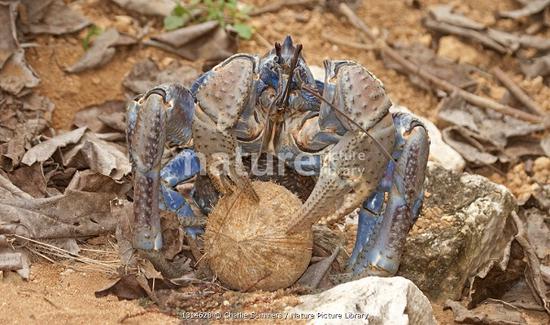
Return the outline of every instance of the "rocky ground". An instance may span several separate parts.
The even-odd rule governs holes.
[[[491,268],[488,261],[516,260],[518,272],[507,276],[490,273],[494,278],[485,282],[480,280],[470,301],[494,296],[479,293],[519,282],[525,268],[532,265],[525,248],[512,239],[515,232],[512,211],[518,211],[527,228],[527,237],[533,245],[543,242],[548,230],[548,202],[544,203],[544,186],[550,184],[550,161],[547,142],[537,146],[549,133],[543,129],[531,129],[519,120],[500,125],[502,117],[489,113],[481,119],[489,124],[475,124],[476,137],[456,136],[456,110],[462,110],[477,118],[480,109],[461,103],[454,106],[441,100],[441,90],[432,85],[418,84],[418,79],[397,71],[372,47],[373,43],[332,7],[296,5],[252,16],[249,22],[256,32],[251,39],[238,41],[238,52],[264,53],[272,43],[290,35],[304,46],[303,54],[310,65],[322,66],[323,59],[352,59],[362,64],[382,80],[393,102],[434,123],[448,139],[455,140],[453,148],[460,153],[457,169],[487,177],[492,183],[481,177],[448,172],[432,164],[429,173],[426,205],[408,240],[401,275],[412,280],[430,299],[435,319],[442,324],[453,324],[457,311],[443,310],[447,298],[457,300],[464,295],[463,285]],[[32,267],[28,282],[7,271],[0,282],[0,323],[117,323],[179,323],[182,310],[222,312],[241,311],[282,311],[300,304],[299,295],[306,293],[296,289],[241,295],[204,283],[180,290],[179,294],[192,297],[166,295],[172,315],[163,314],[150,299],[120,300],[111,295],[97,299],[94,293],[110,285],[115,279],[120,261],[116,252],[115,237],[112,233],[80,242],[82,255],[104,264],[58,258],[37,248],[31,255]],[[75,73],[67,72],[86,52],[82,41],[98,39],[102,35],[90,37],[92,28],[88,27],[60,35],[34,34],[25,36],[25,58],[41,81],[31,91],[50,99],[55,106],[45,132],[50,137],[75,128],[75,118],[90,124],[90,118],[76,113],[107,101],[127,101],[139,86],[129,87],[125,80],[136,64],[148,58],[161,70],[188,67],[183,76],[190,78],[203,69],[206,60],[190,61],[170,52],[138,42],[130,45],[113,45],[115,52],[103,65]],[[457,72],[447,79],[465,83],[464,88],[475,94],[514,107],[523,107],[493,75],[495,67],[500,67],[536,104],[543,116],[550,112],[550,89],[547,75],[526,75],[519,62],[547,53],[549,48],[520,47],[512,54],[484,47],[466,37],[436,33],[423,25],[430,6],[448,2],[433,0],[408,1],[404,0],[381,1],[367,0],[357,7],[356,14],[368,24],[375,35],[397,48],[415,43],[431,48],[441,58],[448,59],[440,70]],[[499,18],[496,13],[519,9],[524,1],[465,0],[453,2],[454,10],[488,27],[550,39],[550,8],[529,18]],[[107,0],[64,1],[103,31],[113,28],[134,38],[162,33],[162,18],[144,15]],[[25,184],[23,176],[13,177],[18,168],[8,168],[2,163],[2,176],[7,175],[12,182],[34,197],[49,197],[67,187],[73,176],[59,173],[42,186],[38,181]],[[548,314],[528,307],[520,313],[521,322],[533,324],[548,322]],[[107,125],[114,131],[122,120],[112,119],[66,143],[77,144]],[[99,187],[109,183],[115,194],[127,191],[120,176],[117,183],[89,181]],[[541,243],[535,255],[548,269],[548,243]],[[45,162],[40,173],[45,174],[62,160],[52,152]],[[340,228],[346,239],[349,254],[355,227],[352,222]],[[516,130],[505,135],[497,135],[477,131],[505,127]],[[129,166],[117,161],[111,171],[123,174]],[[423,59],[412,50],[404,50],[403,55],[413,61]],[[259,9],[273,1],[242,1]],[[101,139],[107,141],[118,141],[118,149],[124,146],[119,135]],[[528,226],[537,220],[540,233]],[[197,293],[203,291],[213,292],[202,299]],[[112,110],[121,113],[120,102]],[[74,185],[76,190],[84,190],[85,185]],[[428,59],[422,66],[427,68],[433,60]],[[455,80],[465,72],[464,80]],[[27,151],[35,142],[24,147]],[[439,161],[448,157],[443,153]]]

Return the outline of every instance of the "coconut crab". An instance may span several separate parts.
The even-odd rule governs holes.
[[[356,275],[394,275],[397,271],[405,238],[418,216],[423,200],[423,186],[429,143],[427,133],[421,122],[407,114],[389,112],[391,103],[381,82],[365,68],[352,61],[325,61],[325,81],[315,80],[301,53],[302,46],[294,44],[289,35],[282,44],[276,43],[273,49],[262,57],[248,54],[235,54],[198,78],[189,90],[178,84],[159,85],[129,103],[127,137],[134,174],[134,211],[136,226],[134,248],[144,250],[159,250],[162,246],[159,209],[175,212],[191,237],[200,234],[202,230],[195,221],[212,208],[218,194],[240,191],[251,200],[258,200],[247,174],[241,171],[241,154],[249,154],[253,164],[263,154],[272,155],[299,174],[313,177],[316,182],[287,233],[309,226],[321,219],[336,220],[359,208],[358,227],[355,246],[348,263],[349,272]],[[193,149],[185,149],[163,166],[161,162],[165,142],[182,145],[193,138]],[[193,190],[187,196],[175,190],[175,186],[191,179],[195,181]],[[198,176],[203,170],[209,177]]]

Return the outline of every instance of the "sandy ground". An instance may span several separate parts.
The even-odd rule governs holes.
[[[74,271],[70,268],[41,261],[33,263],[31,279],[28,283],[11,276],[0,281],[0,324],[54,324],[95,323],[110,324],[119,322],[157,324],[176,323],[178,319],[161,314],[153,307],[145,307],[138,301],[119,301],[113,297],[96,299],[93,293],[113,280],[103,273]],[[60,37],[46,36],[38,37],[37,43],[41,46],[27,50],[27,59],[42,80],[36,91],[52,99],[56,106],[53,118],[53,126],[57,129],[69,129],[74,115],[78,110],[90,105],[113,99],[125,99],[121,81],[133,65],[141,59],[149,57],[163,66],[168,58],[181,59],[165,52],[147,47],[118,48],[114,59],[102,68],[73,75],[66,74],[63,69],[77,60],[84,51],[80,43],[86,32]],[[356,41],[363,41],[344,19],[325,12],[293,8],[252,18],[252,24],[261,36],[270,42],[279,41],[287,34],[293,35],[296,41],[303,43],[306,60],[311,64],[322,66],[322,61],[327,58],[353,59],[364,65],[382,80],[394,102],[407,106],[414,112],[434,120],[437,98],[431,93],[417,88],[404,76],[385,68],[381,60],[371,51],[361,51],[331,44],[321,37],[323,31]],[[371,26],[379,31],[388,30],[390,41],[417,41],[428,45],[431,39],[419,22],[425,11],[412,9],[402,0],[381,1],[367,0],[357,13]],[[81,2],[83,12],[97,25],[104,27],[111,25],[113,16],[128,14],[107,0],[86,0]],[[480,20],[490,20],[496,10],[517,8],[517,2],[510,0],[497,1],[489,0],[454,1],[467,13]],[[254,37],[251,41],[242,41],[240,47],[241,52],[263,53],[267,49]],[[484,69],[506,62],[495,55],[484,51],[480,59]],[[440,304],[434,304],[434,312],[441,324],[452,324],[452,312],[442,310]],[[536,100],[541,90],[526,83],[527,90]],[[423,6],[447,1],[426,0],[421,2]],[[511,180],[493,175],[497,181],[512,184]],[[251,1],[258,6],[271,1]],[[517,66],[506,66],[519,74]],[[160,22],[156,22],[154,28],[160,28]],[[191,63],[199,69],[201,63]],[[543,87],[543,94],[548,92],[548,87]],[[549,104],[544,107],[550,109]]]

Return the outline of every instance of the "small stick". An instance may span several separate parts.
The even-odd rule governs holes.
[[[255,31],[254,34],[253,34],[256,39],[257,40],[265,47],[269,50],[270,50],[273,48],[273,44],[272,44],[264,37],[257,31]]]
[[[519,100],[522,104],[532,112],[540,116],[543,116],[541,107],[524,92],[511,78],[511,77],[502,70],[496,66],[492,71],[497,79],[513,94],[515,98]]]
[[[496,111],[501,113],[507,115],[533,123],[543,123],[543,119],[540,117],[497,102],[490,99],[475,95],[460,88],[422,69],[417,65],[401,56],[398,52],[389,46],[385,41],[378,39],[361,19],[345,3],[341,3],[339,7],[342,14],[346,16],[353,25],[369,37],[383,53],[398,63],[411,73],[415,74],[439,87],[449,93],[455,92],[471,104]]]
[[[331,34],[326,32],[323,32],[321,36],[326,40],[332,43],[339,45],[357,49],[371,51],[369,50],[373,50],[377,48],[375,45],[372,45],[356,42],[349,40],[342,39]]]
[[[286,1],[279,1],[254,10],[248,15],[253,16],[257,16],[265,13],[274,12],[279,10],[285,7],[293,6],[306,5],[315,4],[319,1],[317,0],[290,0]]]

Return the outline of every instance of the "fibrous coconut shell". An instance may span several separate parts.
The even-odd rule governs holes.
[[[282,186],[269,182],[262,182],[256,181],[251,184],[261,200],[259,203],[251,201],[243,192],[238,192],[222,197],[208,218],[205,236],[205,242],[206,258],[210,268],[222,283],[229,288],[242,291],[259,290],[267,290],[271,291],[290,286],[304,273],[311,260],[313,240],[312,230],[308,229],[291,235],[286,234],[287,228],[296,216],[302,202],[295,195]]]

